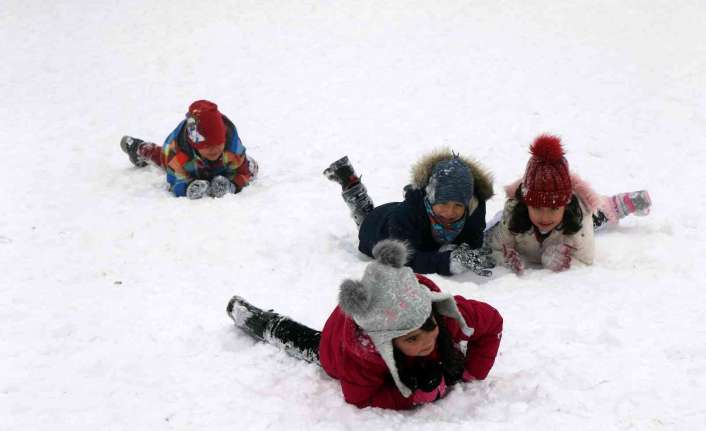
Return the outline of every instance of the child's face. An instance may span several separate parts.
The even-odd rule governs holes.
[[[211,146],[198,150],[198,153],[204,158],[210,161],[214,161],[221,157],[224,151],[225,143],[219,145]]]
[[[442,223],[447,224],[453,223],[461,218],[465,213],[465,206],[463,203],[455,201],[447,201],[449,202],[439,203],[432,205],[432,210],[436,216],[437,220]]]
[[[439,331],[438,325],[436,325],[433,330],[429,331],[418,329],[402,336],[393,339],[393,345],[402,353],[406,356],[412,357],[419,356],[426,356],[432,353],[436,345],[436,341]]]
[[[553,230],[558,225],[560,224],[564,216],[566,206],[556,207],[536,207],[528,206],[529,216],[532,223],[543,235]]]

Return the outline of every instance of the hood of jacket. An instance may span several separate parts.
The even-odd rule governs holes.
[[[428,184],[430,179],[433,167],[440,161],[453,159],[454,155],[450,149],[439,149],[423,156],[411,167],[411,179],[410,184],[412,189],[419,190],[424,190]],[[479,199],[485,201],[489,200],[494,194],[492,182],[492,175],[474,159],[463,155],[458,155],[465,164],[470,168],[474,181],[474,187],[473,194]]]

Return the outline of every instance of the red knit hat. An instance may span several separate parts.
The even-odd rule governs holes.
[[[558,207],[566,205],[570,202],[572,194],[572,187],[568,163],[564,155],[565,153],[559,137],[548,135],[540,135],[530,147],[531,158],[528,162],[522,184],[523,197],[526,204],[533,207]]]
[[[216,104],[206,100],[199,100],[192,103],[186,116],[187,138],[191,146],[197,150],[209,147],[220,145],[225,143],[226,135],[226,128],[221,115]]]

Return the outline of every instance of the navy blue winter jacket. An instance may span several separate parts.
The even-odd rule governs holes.
[[[391,238],[406,240],[415,251],[414,255],[408,265],[417,273],[436,273],[444,275],[451,275],[449,268],[450,258],[450,251],[438,252],[440,245],[433,239],[430,221],[425,209],[424,200],[426,193],[422,190],[407,188],[404,202],[392,202],[377,207],[364,219],[359,231],[359,250],[365,254],[372,257],[372,249],[377,242],[384,239]],[[486,212],[485,200],[478,199],[478,205],[467,217],[463,229],[453,242],[455,244],[468,243],[471,248],[476,249],[482,247]]]
[[[456,155],[449,150],[437,150],[421,158],[412,168],[412,177],[409,185],[405,187],[405,201],[388,203],[375,208],[364,220],[359,230],[359,250],[372,258],[372,249],[378,241],[389,238],[405,240],[414,248],[414,255],[408,263],[416,273],[436,273],[450,276],[450,251],[439,252],[440,245],[433,239],[431,224],[424,205],[426,190],[434,166],[441,161],[459,157],[469,166],[474,180],[471,200],[468,204],[465,225],[452,244],[468,243],[471,248],[476,249],[482,246],[485,227],[486,201],[493,196],[492,175],[470,157]]]

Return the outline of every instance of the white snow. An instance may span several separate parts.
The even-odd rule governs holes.
[[[706,4],[699,0],[400,2],[175,1],[4,1],[0,15],[3,66],[0,70],[0,115],[3,120],[0,238],[0,429],[6,430],[344,430],[701,430],[706,422],[706,222],[706,154],[703,140],[706,135]],[[320,174],[329,163],[347,153],[378,204],[400,199],[414,160],[440,145],[474,157],[495,173],[496,197],[489,202],[488,219],[503,206],[502,186],[522,175],[531,140],[542,131],[562,135],[571,167],[604,194],[648,188],[655,204],[651,216],[628,219],[617,229],[597,235],[595,264],[557,274],[535,269],[520,277],[498,269],[492,279],[431,276],[443,289],[491,303],[505,316],[504,340],[495,366],[486,381],[456,387],[444,400],[410,412],[358,409],[343,402],[339,384],[317,368],[236,331],[224,308],[234,293],[320,329],[335,304],[339,282],[360,276],[368,259],[357,252],[356,230],[336,187]],[[182,117],[190,101],[212,99],[235,122],[249,152],[260,164],[260,179],[241,194],[218,200],[190,201],[171,197],[157,168],[134,169],[117,144],[124,133],[160,143]]]

